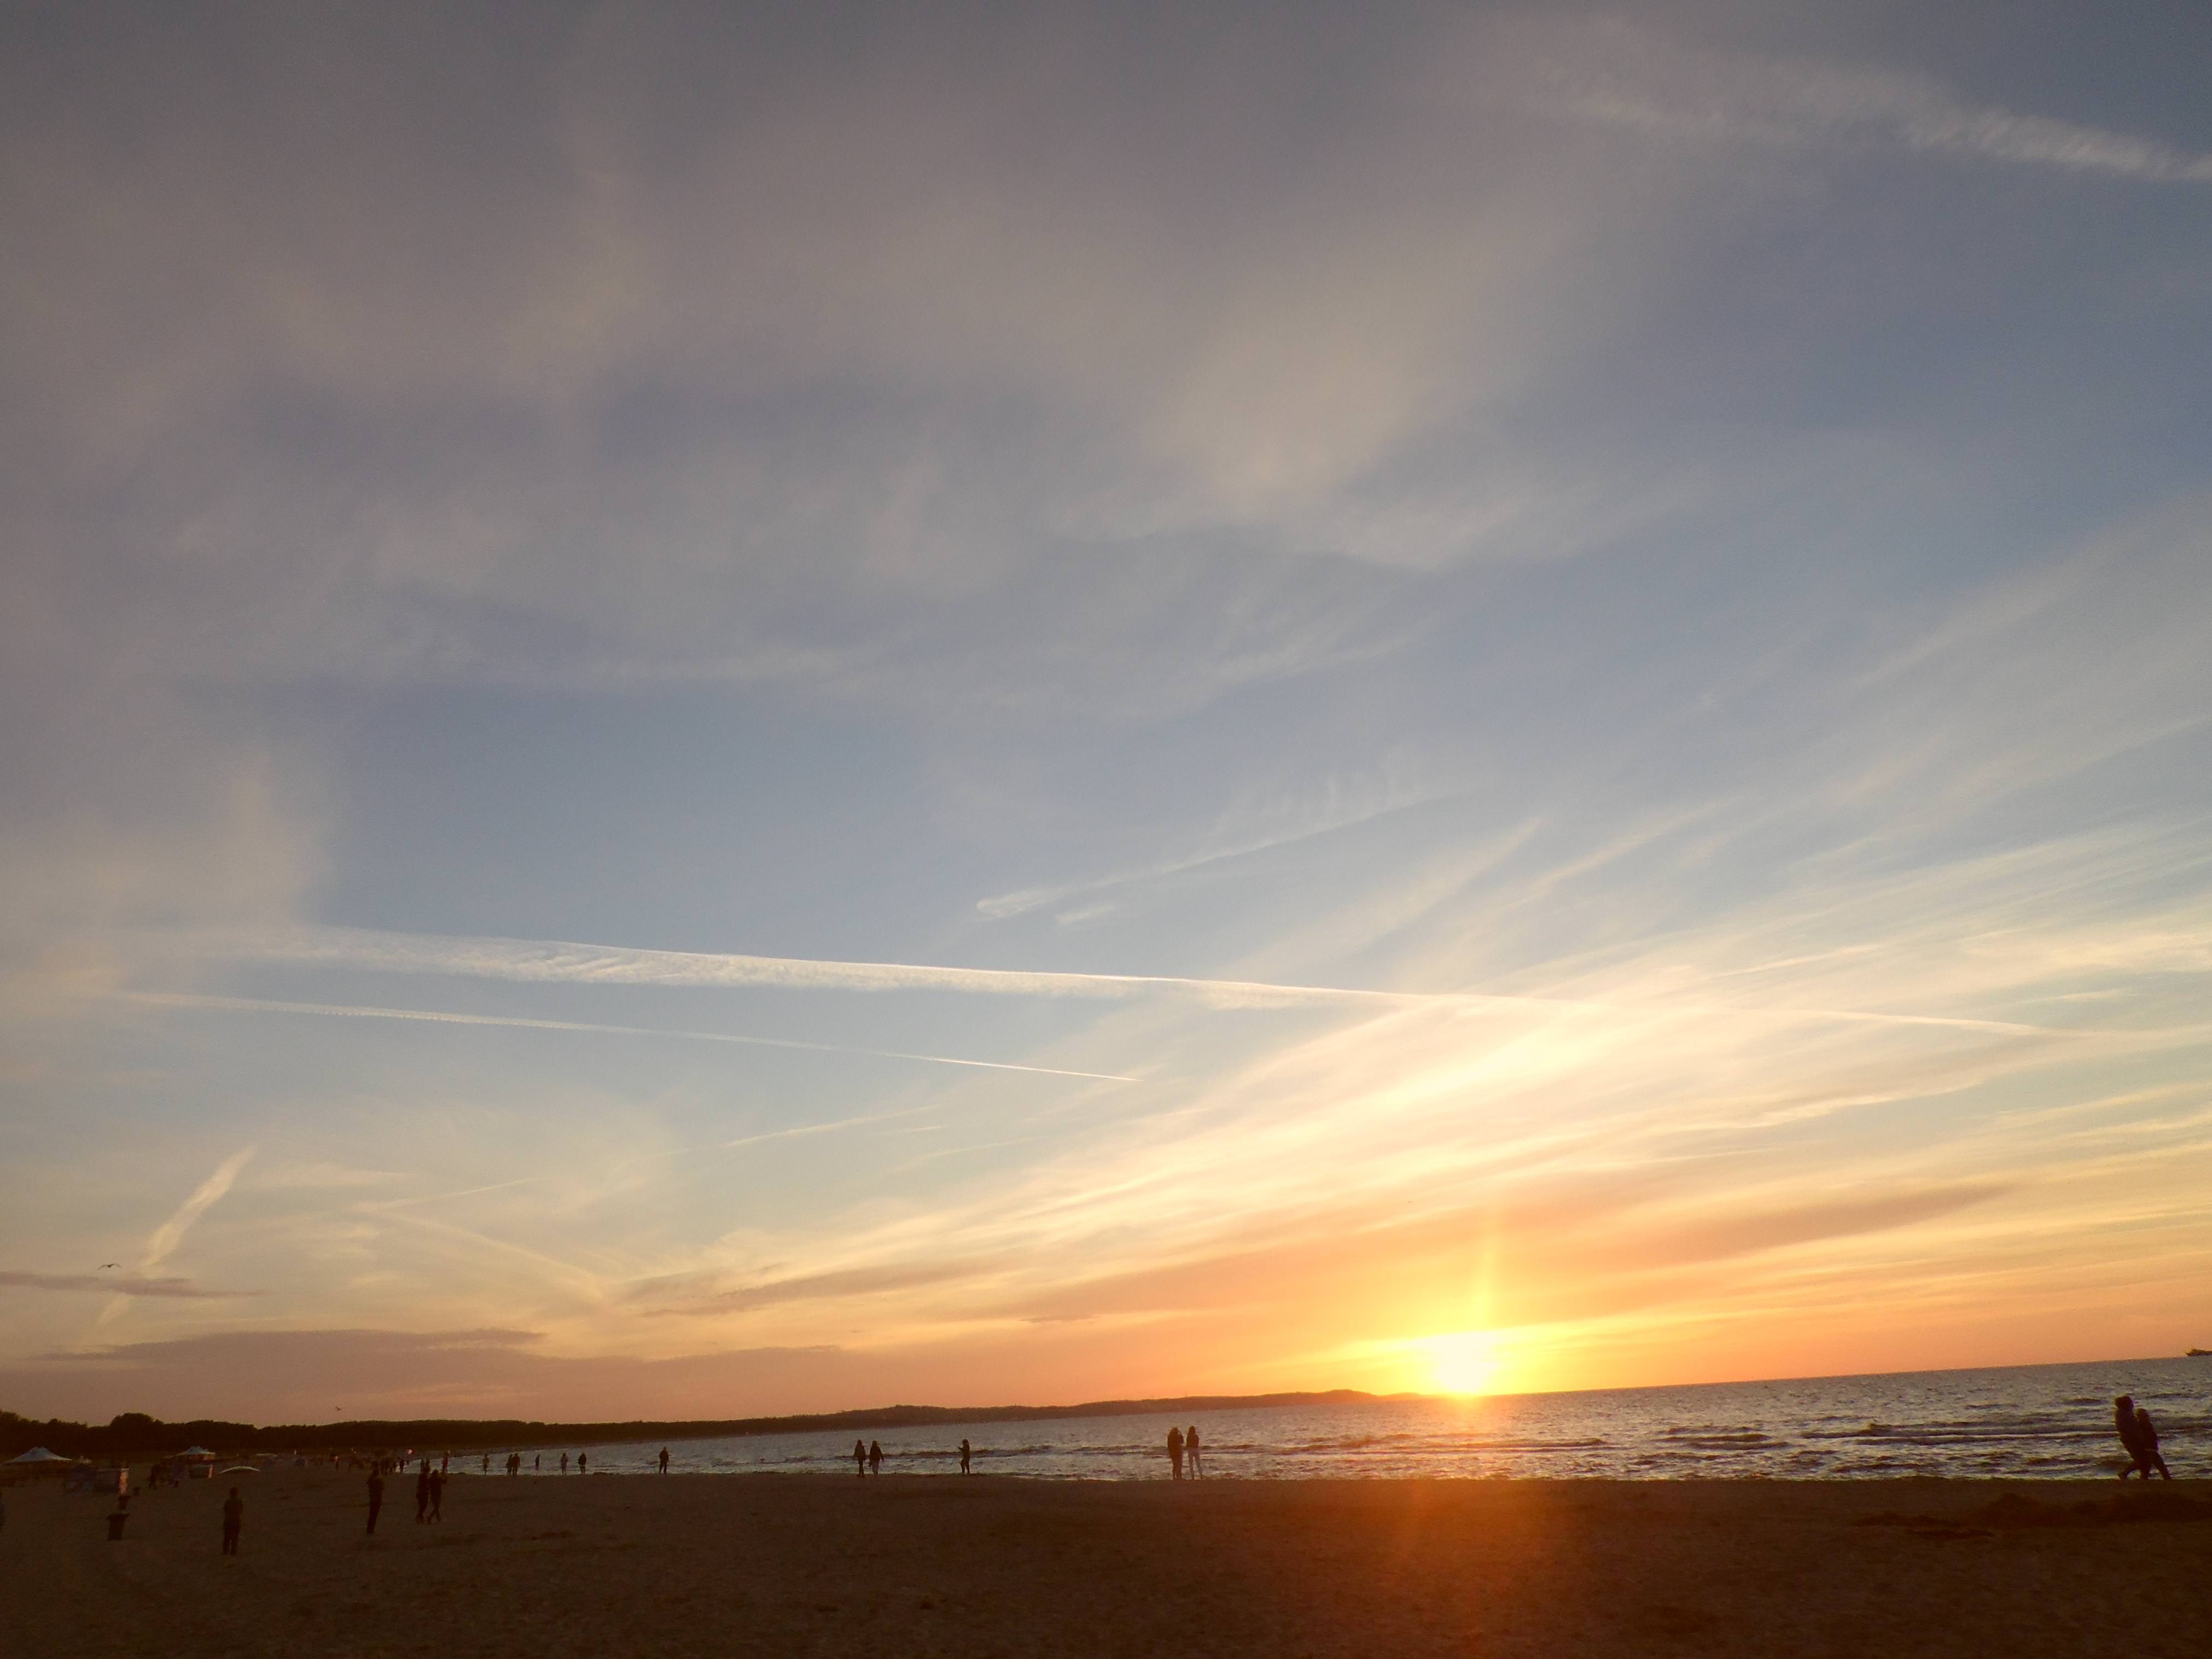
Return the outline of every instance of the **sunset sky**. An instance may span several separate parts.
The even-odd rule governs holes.
[[[1630,6],[406,5],[11,7],[0,35],[0,1407],[36,1414],[675,1416],[1313,1388],[1519,1390],[2174,1353],[2212,1334],[2212,9],[2175,5],[1646,0]]]

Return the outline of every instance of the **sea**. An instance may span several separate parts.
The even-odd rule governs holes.
[[[2151,1413],[2175,1477],[2212,1474],[2212,1358],[2172,1358],[1454,1399],[1407,1396],[1272,1407],[971,1422],[910,1428],[752,1435],[668,1443],[672,1470],[687,1474],[851,1473],[855,1433],[882,1443],[887,1473],[956,1474],[961,1437],[970,1440],[976,1474],[1048,1480],[1169,1479],[1165,1439],[1170,1425],[1199,1425],[1205,1478],[1251,1480],[1329,1478],[1771,1478],[1841,1480],[1911,1476],[2057,1478],[2114,1474],[2126,1464],[2112,1430],[2112,1398],[2125,1392]],[[662,1443],[588,1446],[593,1471],[642,1472],[653,1468]]]

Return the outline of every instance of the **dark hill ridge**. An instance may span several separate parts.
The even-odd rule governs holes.
[[[404,1447],[459,1450],[522,1446],[687,1440],[766,1434],[1160,1413],[1176,1414],[1364,1402],[1385,1398],[1356,1389],[1237,1396],[1206,1395],[1095,1401],[1066,1406],[945,1407],[902,1405],[830,1413],[727,1419],[565,1423],[506,1419],[360,1420],[320,1425],[256,1425],[208,1419],[168,1424],[141,1413],[124,1413],[103,1426],[51,1419],[42,1422],[0,1411],[0,1460],[38,1444],[70,1456],[146,1458],[200,1444],[223,1452],[319,1450]]]

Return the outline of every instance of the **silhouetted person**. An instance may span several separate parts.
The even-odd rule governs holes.
[[[2135,1413],[2137,1445],[2136,1455],[2144,1480],[2148,1480],[2154,1467],[2163,1479],[2170,1481],[2172,1478],[2160,1452],[2158,1433],[2148,1411],[2138,1407]]]
[[[441,1475],[449,1475],[450,1472],[451,1453],[448,1451],[441,1456],[439,1471]]]
[[[1181,1480],[1183,1475],[1184,1438],[1180,1428],[1171,1425],[1167,1437],[1167,1448],[1171,1464],[1173,1480]]]
[[[884,1456],[883,1451],[878,1442],[871,1440],[868,1447],[867,1460],[871,1474],[879,1476]]]
[[[429,1520],[434,1522],[442,1522],[442,1498],[447,1479],[446,1474],[441,1472],[433,1474],[429,1480]]]
[[[490,1468],[490,1457],[487,1451],[483,1455],[481,1462],[481,1473],[488,1475]]]
[[[2124,1395],[2116,1398],[2114,1403],[2115,1428],[2124,1449],[2129,1454],[2130,1466],[2120,1473],[2119,1478],[2124,1480],[2132,1474],[2140,1473],[2148,1480],[2148,1469],[2144,1459],[2131,1396]]]
[[[368,1507],[366,1535],[373,1535],[375,1532],[378,1518],[384,1501],[385,1482],[380,1469],[373,1466],[367,1484]]]
[[[856,1476],[865,1478],[866,1471],[867,1451],[866,1443],[857,1438],[854,1449],[854,1455],[856,1466]]]
[[[533,1472],[542,1472],[542,1453],[533,1455],[532,1465]]]
[[[1190,1478],[1203,1479],[1200,1432],[1195,1425],[1189,1426],[1186,1431],[1184,1443]]]
[[[222,1507],[222,1553],[226,1555],[236,1555],[239,1552],[239,1543],[244,1506],[239,1486],[232,1486]]]
[[[564,1475],[568,1472],[569,1461],[568,1454],[564,1451],[560,1455],[560,1473]]]
[[[668,1474],[671,1458],[669,1449],[664,1446],[659,1451],[658,1459],[659,1471],[663,1476]]]
[[[416,1520],[418,1524],[425,1522],[428,1517],[431,1484],[429,1464],[426,1457],[422,1463],[416,1480]]]
[[[971,1473],[971,1448],[969,1440],[963,1437],[960,1443],[959,1450],[960,1459],[960,1473],[964,1475]]]

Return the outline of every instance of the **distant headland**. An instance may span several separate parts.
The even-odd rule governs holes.
[[[324,1424],[258,1425],[213,1419],[167,1422],[138,1413],[122,1413],[104,1425],[28,1419],[0,1410],[0,1460],[38,1444],[76,1456],[153,1455],[199,1443],[230,1451],[278,1451],[405,1446],[459,1449],[555,1443],[579,1445],[650,1440],[690,1440],[845,1429],[895,1428],[980,1422],[1280,1408],[1370,1401],[1388,1397],[1349,1389],[1328,1391],[1101,1401],[1062,1406],[938,1407],[900,1405],[829,1413],[720,1419],[568,1423],[514,1419],[349,1419]]]

